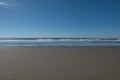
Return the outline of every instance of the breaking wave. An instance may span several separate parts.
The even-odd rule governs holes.
[[[119,39],[115,38],[117,39],[109,38],[111,39],[105,38],[0,38],[0,46],[120,46],[120,39],[118,38]]]
[[[72,38],[68,39],[70,38],[63,38],[65,39],[59,38],[52,38],[46,39],[36,38],[38,39],[34,38],[29,38],[31,39],[27,38],[29,39],[25,38],[13,39],[15,38],[11,39],[0,39],[0,42],[44,42],[57,41],[99,41],[97,42],[102,41],[112,41],[110,42],[116,41],[120,41],[120,39],[108,39],[94,38],[84,38],[86,39],[79,38],[77,39],[75,38],[76,39]]]

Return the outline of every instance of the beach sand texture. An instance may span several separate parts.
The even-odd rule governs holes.
[[[120,80],[120,47],[1,47],[0,50],[0,80]]]

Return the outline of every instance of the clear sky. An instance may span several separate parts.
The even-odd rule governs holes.
[[[120,0],[0,0],[0,37],[119,37],[120,39]]]

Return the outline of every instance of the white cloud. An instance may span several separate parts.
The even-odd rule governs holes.
[[[13,3],[12,3],[8,1],[0,1],[0,8],[7,8],[13,6]]]

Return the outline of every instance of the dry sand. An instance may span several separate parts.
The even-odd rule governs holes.
[[[23,47],[1,47],[0,50],[0,80],[120,80],[120,47],[36,47],[32,48],[32,47],[27,48]]]

